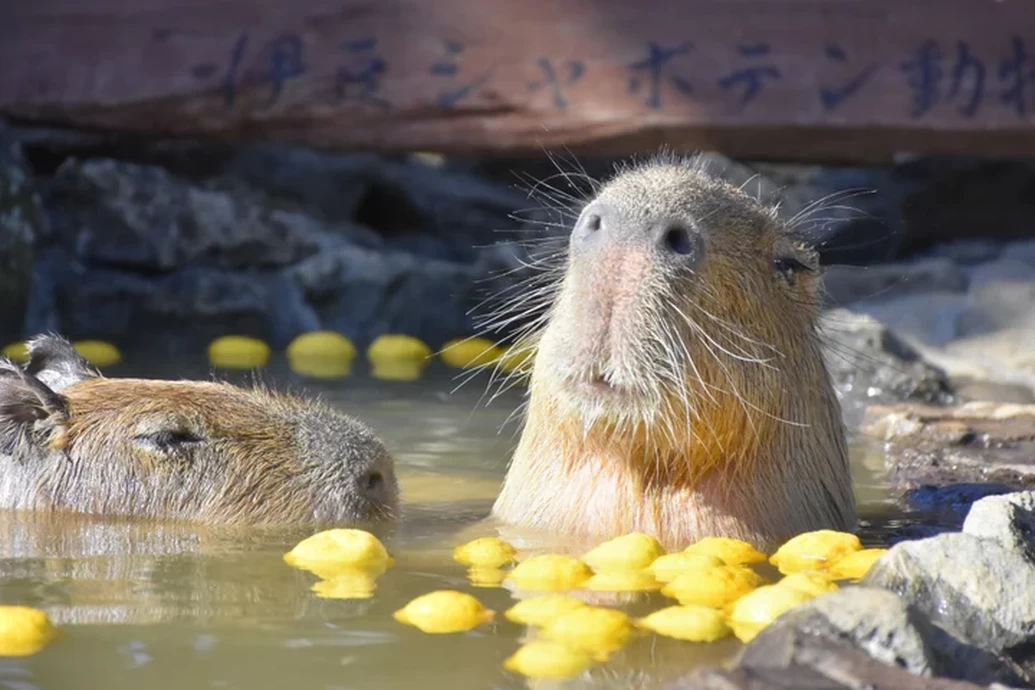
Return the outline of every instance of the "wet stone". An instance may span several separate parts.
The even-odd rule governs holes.
[[[917,676],[901,668],[877,661],[843,641],[823,637],[807,636],[795,642],[789,654],[763,666],[736,665],[729,669],[712,669],[698,672],[668,686],[667,690],[858,690],[864,688],[887,690],[977,690],[981,685],[957,680]]]
[[[820,332],[824,347],[824,358],[850,425],[854,427],[860,422],[864,406],[893,403],[907,400],[943,404],[953,399],[953,391],[950,381],[943,371],[926,361],[917,351],[894,332],[870,316],[845,309],[835,309],[824,312],[821,319]]]
[[[873,406],[867,410],[861,430],[869,438],[883,445],[887,477],[894,485],[911,490],[919,490],[918,500],[925,500],[923,493],[931,494],[931,487],[964,487],[956,490],[955,498],[962,498],[969,492],[975,500],[982,497],[980,491],[966,485],[990,485],[989,493],[1005,493],[1035,486],[1035,405],[986,402],[971,402],[960,406],[942,407],[911,403]],[[952,491],[943,494],[954,501]]]
[[[1007,549],[997,541],[963,533],[947,533],[926,539],[898,543],[874,565],[863,580],[864,585],[888,589],[905,598],[937,624],[965,642],[997,654],[1035,641],[1035,566],[1020,553]]]
[[[7,134],[7,130],[0,123],[0,338],[5,342],[21,336],[22,325],[29,299],[35,243],[44,230],[39,197],[31,174],[18,143]]]
[[[971,507],[962,528],[965,533],[984,538],[993,539],[1009,550],[1021,554],[1030,562],[1035,563],[1035,491],[1012,493],[987,497],[975,502]]]
[[[868,587],[852,586],[817,598],[784,614],[746,646],[739,660],[739,665],[751,668],[771,666],[779,660],[792,658],[795,647],[808,645],[809,636],[846,641],[873,659],[919,676],[939,676],[984,684],[992,681],[1023,682],[1022,672],[1010,662],[977,647],[963,642],[936,626],[915,606],[890,591]]]

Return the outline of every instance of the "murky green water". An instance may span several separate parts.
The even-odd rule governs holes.
[[[32,658],[0,660],[0,686],[14,689],[47,688],[92,689],[279,688],[350,689],[527,687],[525,680],[502,671],[501,662],[518,647],[525,630],[503,619],[467,634],[431,636],[396,623],[390,614],[411,598],[440,587],[472,591],[487,606],[502,612],[514,601],[505,588],[474,588],[450,555],[453,546],[479,533],[477,521],[488,512],[517,439],[518,424],[503,425],[521,399],[516,391],[487,406],[479,404],[485,383],[478,380],[451,396],[456,380],[435,372],[421,383],[383,383],[359,376],[340,382],[304,385],[374,426],[397,454],[406,515],[396,528],[380,533],[398,562],[379,579],[374,597],[363,599],[322,598],[310,590],[317,577],[288,567],[281,558],[308,530],[233,531],[81,518],[44,521],[31,515],[0,515],[0,601],[43,607],[65,629],[65,636]],[[735,640],[700,646],[647,636],[636,641],[586,677],[560,687],[657,687],[698,665],[720,663],[738,649]],[[863,512],[883,512],[884,492],[861,449],[854,464]],[[208,375],[204,362],[179,369],[177,376],[204,378]],[[635,612],[660,607],[660,595],[631,609]],[[155,374],[155,370],[121,371],[117,375]]]

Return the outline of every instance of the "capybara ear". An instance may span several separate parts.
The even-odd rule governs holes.
[[[25,442],[43,442],[55,427],[67,421],[69,412],[67,400],[13,362],[0,357],[0,452],[9,453]]]
[[[100,372],[90,365],[67,340],[55,335],[41,335],[28,342],[29,360],[25,367],[25,371],[38,379],[53,391],[58,392],[87,378],[100,377]]]

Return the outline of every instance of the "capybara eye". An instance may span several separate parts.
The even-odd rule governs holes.
[[[793,280],[796,273],[804,271],[809,271],[809,268],[804,264],[796,259],[790,257],[776,258],[773,263],[774,270],[790,282]]]
[[[688,255],[692,253],[693,249],[693,243],[689,233],[686,229],[679,227],[672,227],[667,229],[664,237],[665,245],[673,252],[680,255]]]
[[[145,434],[140,434],[134,437],[137,441],[149,446],[153,446],[161,450],[170,450],[175,448],[197,443],[202,441],[201,437],[187,430],[181,429],[163,429],[157,431]]]
[[[376,471],[369,474],[367,478],[367,489],[371,491],[378,490],[383,484],[384,480],[381,473]]]

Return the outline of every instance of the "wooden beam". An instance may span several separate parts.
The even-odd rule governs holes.
[[[736,156],[880,161],[898,152],[1035,156],[1035,1],[1017,0],[222,0],[31,0],[7,3],[0,24],[0,113],[16,121],[164,136],[186,135],[228,140],[274,139],[339,150],[525,153],[559,145],[619,154],[664,143],[679,147],[715,148]]]

